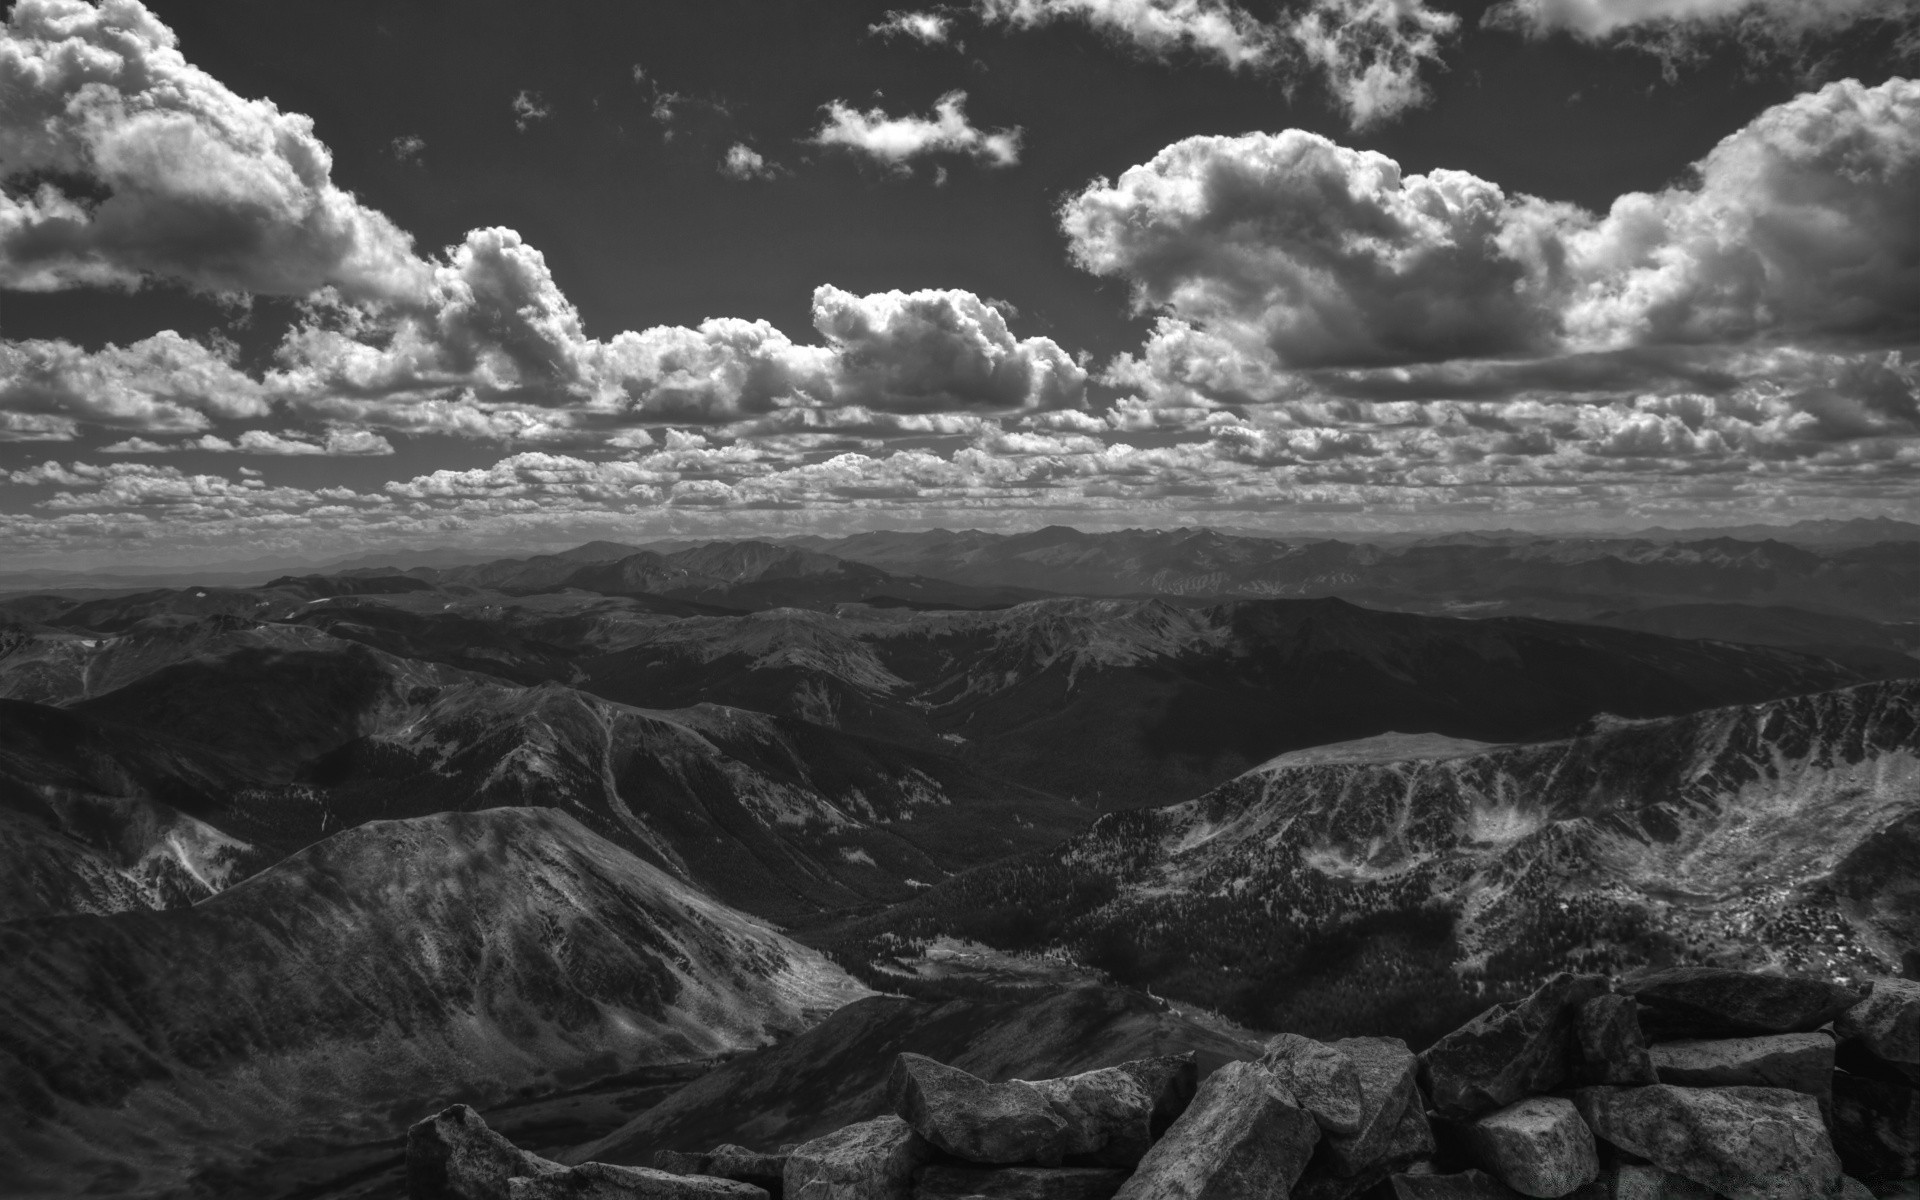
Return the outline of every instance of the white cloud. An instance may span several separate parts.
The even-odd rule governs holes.
[[[964,111],[966,92],[956,90],[939,97],[932,118],[916,116],[891,117],[878,106],[863,112],[837,100],[826,106],[827,118],[810,139],[817,145],[851,150],[895,170],[903,170],[915,158],[944,154],[964,155],[992,168],[1006,168],[1018,165],[1022,133],[1019,127],[984,132],[971,124]]]
[[[1311,0],[1290,16],[1263,21],[1232,0],[975,0],[982,19],[1024,29],[1064,20],[1077,20],[1148,55],[1163,58],[1180,51],[1210,58],[1231,69],[1290,75],[1303,69],[1317,71],[1354,128],[1363,128],[1394,117],[1429,98],[1419,74],[1426,65],[1439,60],[1443,44],[1458,28],[1458,16],[1428,8],[1423,0]]]
[[[553,114],[552,106],[538,93],[524,88],[516,94],[511,105],[516,129],[523,133],[534,124],[550,118]]]
[[[394,454],[393,446],[383,437],[368,430],[333,429],[318,439],[295,430],[275,432],[253,428],[229,439],[210,434],[174,443],[158,443],[138,436],[100,448],[103,454],[149,454],[193,451],[281,456],[381,456]]]
[[[1916,12],[1909,0],[1507,0],[1489,14],[1489,23],[1520,29],[1538,37],[1563,31],[1593,41],[1632,31],[1652,29],[1685,33],[1738,32],[1787,39],[1827,33],[1864,21],[1912,22]]]
[[[412,296],[426,273],[405,233],[330,181],[331,157],[304,115],[283,113],[269,101],[243,99],[181,57],[171,31],[135,0],[110,0],[96,8],[79,0],[19,0],[0,34],[0,169],[8,180],[63,176],[82,180],[100,195],[71,195],[54,181],[0,195],[0,285],[25,290],[53,290],[78,286],[135,286],[152,277],[213,291],[301,296],[330,285],[349,297],[382,300]]]
[[[1897,79],[1873,88],[1845,80],[1775,107],[1721,142],[1698,164],[1692,182],[1659,193],[1623,195],[1604,216],[1515,194],[1461,171],[1408,175],[1381,154],[1347,149],[1305,131],[1185,139],[1111,182],[1101,179],[1064,203],[1061,216],[1074,258],[1084,269],[1129,281],[1139,310],[1167,315],[1140,359],[1119,363],[1120,373],[1137,377],[1142,361],[1194,362],[1197,337],[1248,360],[1225,371],[1200,364],[1185,374],[1277,379],[1281,368],[1377,365],[1733,340],[1761,334],[1911,337],[1920,330],[1920,85]]]
[[[884,38],[904,36],[927,45],[938,45],[947,43],[950,37],[952,23],[950,18],[938,12],[895,10],[887,13],[883,20],[869,26],[869,33]]]
[[[389,144],[388,150],[392,157],[401,162],[418,164],[426,147],[425,139],[417,135],[409,134],[395,137]]]
[[[779,175],[780,171],[777,166],[770,165],[760,153],[743,143],[734,143],[727,151],[719,166],[720,173],[730,178],[741,181],[773,179]]]
[[[108,428],[163,433],[197,432],[210,426],[210,418],[242,419],[262,416],[269,410],[262,386],[229,363],[223,354],[168,330],[127,346],[108,345],[92,353],[65,341],[33,340],[0,343],[0,414],[11,414],[23,429],[38,430],[43,438],[65,428],[70,437],[74,421]]]

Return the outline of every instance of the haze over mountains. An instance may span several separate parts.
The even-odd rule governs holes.
[[[1021,535],[922,533],[641,547],[604,542],[517,560],[368,563],[233,586],[43,589],[0,597],[0,943],[5,946],[0,1157],[36,1164],[0,1180],[22,1194],[231,1195],[296,1162],[308,1196],[339,1153],[364,1167],[406,1122],[449,1101],[594,1109],[552,1152],[633,1126],[601,1149],[640,1162],[650,1137],[719,1127],[712,1081],[649,1118],[566,1096],[654,1069],[699,1073],[698,1061],[791,1037],[869,989],[986,1004],[976,1011],[869,1008],[791,1043],[791,1078],[819,1072],[845,1100],[876,1037],[915,1037],[946,1058],[1027,1028],[1062,1072],[1165,1038],[1231,1056],[1259,1031],[1400,1032],[1416,1042],[1557,969],[1707,960],[1855,975],[1898,969],[1920,943],[1920,542],[1850,539],[1843,528],[1786,541],[1461,537],[1388,545],[1288,542],[1195,530],[1094,534],[1051,527]],[[1224,1019],[1138,1008],[1115,983],[1214,1009]],[[1079,1010],[1018,1009],[1062,985],[1103,982]]]

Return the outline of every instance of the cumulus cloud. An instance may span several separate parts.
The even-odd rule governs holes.
[[[244,99],[184,60],[173,33],[136,0],[21,0],[12,7],[0,39],[0,173],[10,186],[0,197],[0,285],[29,291],[85,286],[132,287],[153,278],[214,292],[301,296],[329,286],[354,299],[389,300],[413,295],[426,273],[406,233],[331,182],[331,157],[306,116],[281,112],[271,101]]]
[[[1080,21],[1154,58],[1187,51],[1231,68],[1279,74],[1317,71],[1355,129],[1372,125],[1424,103],[1429,94],[1419,75],[1427,63],[1438,62],[1445,42],[1458,28],[1457,16],[1428,8],[1422,0],[1313,0],[1290,15],[1264,21],[1231,0],[976,0],[976,9],[985,20],[1023,29],[1065,20]]]
[[[895,10],[887,13],[882,20],[869,26],[870,34],[884,38],[890,38],[903,36],[927,45],[943,45],[950,39],[952,20],[942,13],[926,11]]]
[[[27,429],[40,431],[43,438],[58,430],[71,437],[75,421],[112,429],[160,433],[196,432],[209,427],[211,418],[241,419],[263,416],[270,409],[262,385],[232,365],[222,353],[168,330],[126,346],[109,345],[92,352],[62,340],[32,340],[0,343],[0,414],[11,414]]]
[[[1604,216],[1514,193],[1460,171],[1407,175],[1383,154],[1348,149],[1305,131],[1185,139],[1112,181],[1099,180],[1063,204],[1061,218],[1075,262],[1089,271],[1128,280],[1138,309],[1166,315],[1145,355],[1178,362],[1199,334],[1250,359],[1235,375],[1308,367],[1372,366],[1652,345],[1724,342],[1761,335],[1908,337],[1920,326],[1920,143],[1920,83],[1894,79],[1875,88],[1844,80],[1775,107],[1724,140],[1696,165],[1692,181],[1662,192],[1625,194]]]
[[[780,172],[778,167],[768,163],[760,153],[743,143],[735,143],[728,149],[719,166],[720,174],[739,181],[774,179]]]
[[[862,112],[837,99],[826,106],[826,118],[810,139],[814,144],[852,151],[896,171],[904,171],[913,159],[934,155],[963,155],[994,169],[1018,165],[1022,134],[1020,127],[984,131],[971,124],[964,111],[966,92],[957,90],[943,95],[936,103],[933,116],[890,116],[879,106]]]
[[[210,434],[174,443],[158,443],[145,438],[135,437],[102,447],[100,452],[112,454],[142,454],[193,451],[283,456],[386,456],[394,453],[392,444],[385,438],[369,430],[331,430],[319,439],[293,430],[277,432],[255,429],[243,431],[231,440]]]

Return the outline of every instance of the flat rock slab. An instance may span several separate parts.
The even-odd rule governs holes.
[[[1417,1076],[1418,1060],[1400,1038],[1347,1038],[1330,1044],[1354,1062],[1361,1089],[1361,1117],[1359,1130],[1351,1135],[1329,1136],[1325,1153],[1335,1174],[1344,1177],[1356,1176],[1385,1157],[1402,1119],[1418,1094]]]
[[[1840,1016],[1862,999],[1861,991],[1823,979],[1756,974],[1721,968],[1693,967],[1670,969],[1622,981],[1618,990],[1640,1003],[1642,1023],[1654,1040],[1685,1037],[1709,1038],[1750,1036],[1812,1031]]]
[[[1475,1169],[1464,1172],[1447,1174],[1396,1174],[1391,1177],[1391,1187],[1396,1200],[1519,1200],[1521,1195],[1487,1172]],[[1633,1200],[1659,1200],[1658,1196],[1648,1197],[1634,1197]]]
[[[1229,1062],[1202,1082],[1191,1105],[1147,1154],[1118,1194],[1121,1200],[1263,1200],[1288,1194],[1304,1169],[1321,1134],[1315,1120],[1280,1091],[1266,1070],[1250,1062]]]
[[[912,1195],[919,1200],[1109,1200],[1117,1194],[1131,1172],[1121,1168],[988,1168],[933,1165],[919,1172]]]
[[[509,1182],[509,1200],[768,1200],[770,1194],[763,1188],[731,1180],[698,1175],[682,1175],[646,1168],[592,1162],[531,1178],[514,1178]]]
[[[1065,1122],[1061,1153],[1102,1166],[1132,1167],[1142,1158],[1157,1136],[1186,1108],[1197,1086],[1197,1066],[1192,1054],[1128,1062],[1118,1066],[1055,1079],[1027,1081]]]
[[[568,1168],[522,1150],[486,1125],[485,1121],[468,1105],[456,1104],[410,1127],[407,1139],[406,1172],[409,1200],[508,1200],[511,1179],[563,1172]]]
[[[1650,1053],[1661,1083],[1695,1087],[1744,1086],[1783,1088],[1811,1095],[1825,1104],[1830,1098],[1835,1059],[1835,1040],[1826,1034],[1817,1032],[1728,1039],[1683,1041],[1655,1044]]]
[[[894,1111],[933,1146],[966,1161],[985,1164],[1059,1163],[1068,1141],[1068,1124],[1037,1087],[1021,1080],[990,1084],[967,1072],[918,1054],[904,1053],[897,1056],[886,1089]]]
[[[1588,1002],[1610,991],[1606,978],[1561,973],[1522,1000],[1493,1007],[1435,1043],[1420,1056],[1420,1079],[1436,1110],[1445,1116],[1464,1120],[1555,1088],[1569,1080],[1573,1054],[1572,1039],[1576,1013]]]
[[[1639,1088],[1589,1087],[1575,1093],[1575,1104],[1595,1135],[1626,1151],[1732,1200],[1811,1200],[1828,1197],[1838,1186],[1842,1170],[1813,1097],[1781,1089],[1741,1087],[1701,1089],[1658,1084]]]
[[[1609,994],[1592,998],[1579,1007],[1574,1022],[1575,1042],[1579,1063],[1573,1074],[1574,1082],[1590,1085],[1635,1085],[1659,1082],[1639,1021],[1637,1002],[1628,997]]]
[[[1528,1196],[1552,1200],[1566,1196],[1599,1178],[1599,1161],[1593,1135],[1573,1102],[1559,1097],[1536,1097],[1523,1100],[1476,1119],[1467,1129],[1467,1137],[1482,1166],[1514,1190]]]
[[[709,1151],[696,1153],[667,1151],[655,1153],[653,1169],[675,1174],[714,1176],[753,1184],[776,1193],[782,1185],[787,1154],[758,1152],[736,1145],[724,1144]]]
[[[1920,1067],[1920,981],[1897,979],[1877,979],[1869,996],[1835,1019],[1835,1033],[1878,1059],[1893,1063]]]
[[[1841,1072],[1835,1074],[1832,1110],[1834,1141],[1846,1174],[1874,1183],[1920,1177],[1920,1088]]]
[[[789,1152],[784,1177],[785,1200],[900,1200],[910,1194],[914,1172],[932,1158],[934,1148],[901,1118],[886,1116],[847,1127],[796,1147]]]
[[[1260,1062],[1294,1097],[1297,1103],[1314,1117],[1325,1133],[1351,1136],[1362,1131],[1363,1101],[1358,1067],[1347,1051],[1297,1034],[1283,1033],[1269,1040]]]

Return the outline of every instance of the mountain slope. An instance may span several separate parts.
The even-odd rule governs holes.
[[[948,934],[1011,948],[1063,945],[1121,978],[1204,1003],[1255,1025],[1334,1033],[1368,1026],[1426,1039],[1557,968],[1622,970],[1644,962],[1726,960],[1854,975],[1895,970],[1920,940],[1910,865],[1894,865],[1913,846],[1920,801],[1920,682],[1899,681],[1651,721],[1599,720],[1572,740],[1490,748],[1432,740],[1411,746],[1374,745],[1285,756],[1186,804],[1110,815],[1060,849],[964,875],[891,912],[819,934],[851,963],[886,962],[908,940]]]
[[[752,1047],[797,1031],[861,990],[824,960],[592,834],[569,816],[548,810],[497,810],[364,825],[331,838],[193,908],[0,925],[0,1165],[0,1190],[10,1195],[71,1194],[97,1184],[126,1192],[180,1183],[196,1169],[237,1162],[276,1139],[386,1136],[453,1097],[491,1103],[523,1089]]]

